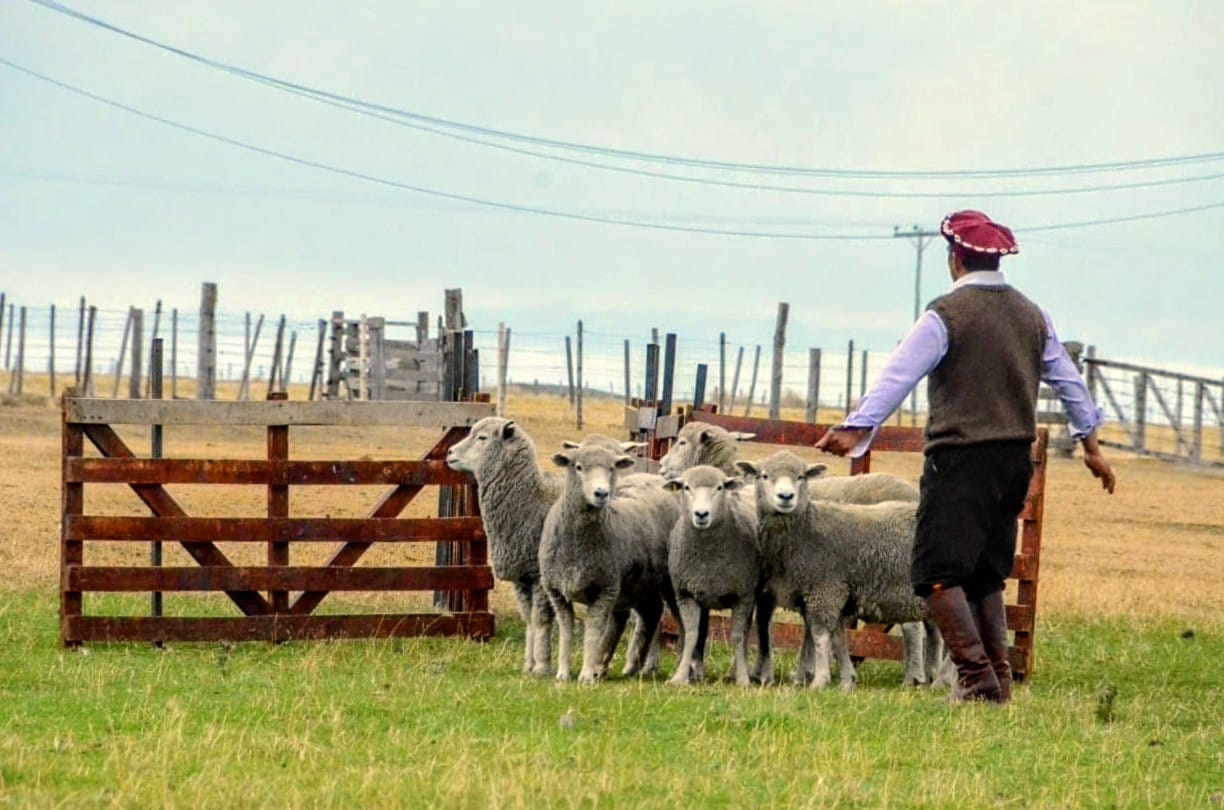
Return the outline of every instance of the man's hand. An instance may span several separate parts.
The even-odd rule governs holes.
[[[1085,452],[1084,463],[1094,476],[1101,480],[1103,488],[1111,494],[1115,491],[1116,478],[1108,462],[1099,451],[1095,453]]]
[[[1095,478],[1101,480],[1102,486],[1110,495],[1114,492],[1116,484],[1116,478],[1109,463],[1104,456],[1097,441],[1095,433],[1083,438],[1084,463]]]
[[[869,428],[832,427],[825,432],[815,445],[816,449],[839,456],[844,456],[855,448],[864,435],[870,432]]]

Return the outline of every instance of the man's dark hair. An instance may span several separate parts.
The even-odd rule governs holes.
[[[966,270],[971,271],[997,271],[1000,263],[1000,254],[988,254],[972,252],[963,252],[961,255],[961,261]]]

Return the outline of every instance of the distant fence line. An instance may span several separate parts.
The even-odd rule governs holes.
[[[850,409],[879,375],[892,349],[864,348],[851,339],[845,346],[787,346],[785,332],[790,305],[781,303],[772,341],[737,342],[721,332],[717,338],[685,338],[658,330],[637,339],[583,329],[577,334],[515,330],[513,350],[509,345],[509,329],[470,329],[448,294],[445,329],[462,328],[474,354],[494,358],[472,384],[491,392],[503,378],[508,387],[527,386],[569,397],[581,425],[581,392],[664,403],[717,404],[722,412],[775,416],[779,407],[805,406],[810,420],[819,408]],[[78,307],[20,306],[0,291],[0,351],[10,393],[21,393],[25,371],[53,374],[52,386],[81,385],[87,367],[96,396],[147,396],[148,358],[154,337],[163,337],[168,393],[174,397],[178,378],[196,380],[200,367],[200,325],[208,317],[205,299],[197,309],[166,308],[158,300],[152,308],[98,309],[81,297]],[[1110,446],[1156,456],[1210,464],[1224,459],[1224,381],[1103,359],[1090,346],[1085,356],[1077,357],[1094,397],[1115,430],[1106,440]],[[283,315],[274,321],[260,313],[212,312],[214,379],[241,383],[239,396],[250,396],[253,383],[321,383],[319,354],[333,318],[288,321]],[[429,326],[416,319],[382,319],[381,335],[391,342],[420,340]],[[916,424],[927,405],[920,385],[918,397],[903,405],[896,423]],[[357,377],[350,366],[324,370],[332,381]],[[355,387],[367,396],[383,387],[374,373],[370,382]],[[1049,400],[1042,405],[1043,423],[1058,424]]]

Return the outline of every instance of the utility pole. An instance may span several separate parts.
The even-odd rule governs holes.
[[[926,230],[915,224],[909,231],[902,231],[898,226],[894,226],[893,238],[904,238],[912,242],[916,250],[915,282],[914,289],[913,322],[917,322],[919,316],[921,304],[921,275],[923,254],[931,239],[941,234],[937,231]],[[917,400],[916,387],[911,393],[910,405],[911,411],[911,426],[916,426]]]

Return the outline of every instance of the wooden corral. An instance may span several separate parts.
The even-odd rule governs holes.
[[[1033,474],[1024,508],[1019,518],[1020,541],[1011,576],[1018,584],[1016,603],[1006,606],[1008,628],[1015,634],[1010,649],[1010,661],[1015,677],[1022,680],[1031,676],[1033,670],[1034,640],[1049,431],[1042,426],[1032,448]],[[711,423],[726,429],[756,434],[751,441],[811,448],[824,434],[829,426],[802,422],[769,420],[718,414],[712,409],[689,409],[682,417],[671,416],[655,420],[671,434],[653,436],[650,445],[653,459],[660,458],[683,421],[692,420]],[[901,639],[886,633],[887,628],[877,625],[867,625],[847,633],[852,657],[902,660]],[[871,447],[875,452],[922,452],[924,441],[922,428],[880,427]],[[775,643],[797,648],[802,640],[802,626],[775,623]],[[851,463],[851,475],[870,472],[871,456],[869,452]],[[728,634],[722,617],[711,617],[711,633],[725,641]]]
[[[208,402],[79,398],[71,390],[62,402],[61,639],[66,646],[89,641],[189,641],[457,635],[486,639],[495,633],[487,595],[493,584],[474,487],[467,476],[446,468],[445,452],[465,436],[471,424],[493,412],[488,403],[289,402],[279,395],[267,402]],[[290,427],[301,426],[444,426],[441,437],[421,459],[387,461],[290,458]],[[187,428],[202,425],[266,427],[266,457],[258,460],[139,458],[111,426],[118,424]],[[83,594],[103,592],[224,592],[239,616],[89,616],[83,612]],[[390,487],[367,518],[290,517],[290,489],[304,485],[383,485]],[[173,484],[248,485],[267,489],[266,517],[192,517],[165,487]],[[315,610],[332,591],[443,591],[452,595],[445,612],[316,615]],[[87,565],[86,545],[97,543],[179,543],[199,566],[161,567],[157,557],[148,565]],[[359,567],[355,563],[376,543],[452,543],[464,549],[458,565]],[[146,517],[85,513],[85,488],[106,484],[129,486],[152,514]],[[449,490],[447,516],[407,519],[398,516],[427,486]],[[256,543],[266,548],[266,566],[236,566],[218,549],[217,542]],[[290,549],[301,542],[338,544],[325,566],[291,565]],[[85,457],[86,439],[101,457]]]

